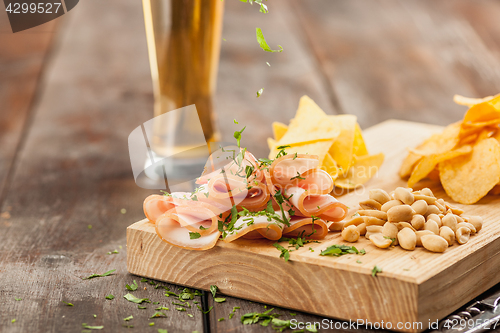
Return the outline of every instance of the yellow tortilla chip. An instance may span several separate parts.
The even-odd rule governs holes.
[[[333,140],[328,141],[318,141],[316,142],[297,145],[293,145],[285,149],[286,154],[304,154],[315,155],[319,156],[319,161],[321,166],[324,159],[327,154],[329,149],[333,142]],[[275,145],[271,150],[269,157],[269,159],[274,159],[276,156],[279,150],[277,149],[278,145]],[[268,139],[268,145],[271,139]]]
[[[353,115],[339,115],[335,116],[329,116],[330,120],[336,127],[340,134],[336,139],[329,152],[340,168],[342,172],[346,172],[352,164],[354,145],[355,132],[357,121],[357,117]]]
[[[381,153],[376,155],[367,155],[356,158],[352,166],[345,175],[341,175],[337,178],[335,182],[335,186],[345,189],[354,189],[359,186],[367,182],[371,178],[375,175],[379,168],[382,164],[384,160],[384,155],[385,154]]]
[[[322,169],[324,170],[332,176],[333,180],[336,180],[339,174],[339,170],[335,161],[330,154],[327,153],[324,158],[321,168]]]
[[[419,181],[427,177],[436,167],[440,163],[446,160],[454,158],[471,152],[473,148],[469,145],[466,145],[454,150],[453,150],[440,154],[434,154],[426,156],[421,159],[413,170],[412,174],[408,181],[408,187],[411,188]]]
[[[280,122],[273,122],[272,125],[274,137],[274,139],[278,141],[284,136],[288,129],[288,126]]]
[[[483,197],[500,182],[500,144],[495,138],[490,138],[477,142],[471,154],[461,156],[439,163],[440,180],[447,194],[455,201],[464,204],[472,204],[477,202]]]
[[[427,155],[444,153],[454,148],[459,143],[459,135],[462,123],[458,122],[449,125],[440,133],[432,135],[431,137],[427,139],[414,150],[409,152],[400,169],[400,175],[402,179],[410,176],[415,166],[423,157]]]
[[[470,98],[459,95],[454,95],[453,99],[455,103],[461,105],[465,105],[471,107],[477,104],[479,104],[491,100],[497,96],[489,96],[482,98]]]
[[[368,155],[368,151],[366,147],[364,139],[362,135],[362,132],[360,128],[359,124],[356,123],[355,127],[354,138],[353,151],[353,155],[357,156],[361,156]]]
[[[298,109],[294,119],[292,119],[287,131],[279,141],[278,139],[278,145],[287,145],[302,144],[322,140],[332,140],[337,138],[340,132],[335,125],[331,122],[326,114],[307,96],[303,96],[300,100]]]

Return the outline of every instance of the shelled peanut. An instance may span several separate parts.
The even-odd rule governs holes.
[[[361,209],[347,221],[342,223],[335,223],[330,226],[331,231],[342,231],[342,238],[347,241],[354,242],[358,240],[359,235],[363,235],[379,248],[387,248],[392,245],[398,245],[407,250],[412,250],[421,246],[432,252],[443,252],[456,241],[460,245],[468,242],[470,236],[480,231],[484,220],[479,216],[466,216],[461,209],[453,206],[441,199],[436,198],[428,187],[418,191],[414,191],[410,188],[399,187],[389,194],[381,189],[370,190],[368,199],[359,203]]]

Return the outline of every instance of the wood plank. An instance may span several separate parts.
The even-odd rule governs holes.
[[[149,319],[157,305],[147,304],[147,310],[142,310],[122,297],[128,292],[124,285],[138,279],[126,272],[125,226],[143,216],[139,203],[150,192],[137,187],[133,180],[126,141],[130,131],[153,116],[153,100],[144,29],[141,2],[116,0],[99,3],[81,1],[76,9],[64,16],[57,42],[58,47],[45,76],[44,92],[37,104],[29,133],[20,152],[9,190],[2,208],[11,207],[10,218],[0,218],[0,276],[3,286],[0,292],[2,298],[0,332],[80,332],[83,324],[104,325],[104,331],[123,331],[122,324],[132,325],[140,330],[165,328],[172,332],[203,331],[201,312],[196,307],[187,312],[195,316],[191,319],[186,313],[173,310],[167,311],[167,318]],[[165,298],[163,289],[154,289],[139,282],[141,289],[132,293],[139,297],[147,297],[171,308],[172,298]],[[102,273],[116,268],[115,275],[85,281],[81,278],[94,273]],[[114,300],[105,300],[107,294],[116,295]],[[63,305],[62,300],[73,303],[74,307]],[[122,320],[131,315],[135,318],[128,322]],[[119,255],[106,253],[118,249]],[[181,289],[170,286],[175,293]],[[157,324],[149,328],[151,321]]]
[[[339,233],[330,233],[320,244],[310,244],[291,253],[291,263],[278,258],[281,253],[271,246],[272,242],[265,240],[250,240],[240,239],[231,243],[218,242],[215,248],[209,251],[189,251],[174,247],[161,241],[155,232],[153,224],[145,220],[128,227],[128,270],[135,274],[207,290],[211,284],[217,285],[224,294],[335,318],[390,322],[397,331],[418,331],[425,327],[398,330],[397,322],[420,322],[424,325],[448,314],[500,281],[497,273],[500,256],[490,256],[500,250],[500,230],[496,221],[500,214],[497,208],[500,200],[497,196],[487,196],[477,206],[458,205],[470,215],[481,215],[485,222],[482,230],[464,245],[451,247],[442,254],[431,253],[421,247],[408,252],[398,247],[387,250],[377,248],[363,237],[355,245],[366,250],[366,256],[348,255],[337,258],[319,256],[320,251],[333,244],[351,244],[343,242]],[[396,187],[405,185],[396,172],[406,154],[406,148],[442,129],[437,126],[399,121],[388,121],[364,132],[369,149],[374,153],[383,152],[389,161],[384,164],[375,178],[371,179],[361,191],[353,191],[340,199],[355,211],[358,202],[367,198],[369,188],[382,188],[390,192]],[[427,182],[418,186],[428,185],[437,196],[451,202],[439,184]],[[371,276],[372,268],[376,265],[383,268],[383,272],[375,278]],[[490,277],[484,283],[478,284],[471,283],[478,275]]]
[[[11,30],[6,11],[1,11],[0,16],[0,64],[0,104],[2,108],[0,114],[0,160],[0,203],[2,202],[8,177],[18,148],[24,134],[30,111],[36,95],[36,91],[40,88],[39,81],[52,41],[56,24],[51,22],[24,32],[13,34]],[[8,217],[9,211],[5,210],[4,215]]]
[[[344,112],[358,115],[362,127],[369,126],[390,118],[402,119],[444,125],[461,118],[464,111],[462,107],[453,104],[452,98],[454,94],[473,95],[488,95],[500,92],[500,77],[498,51],[493,52],[468,23],[444,8],[458,5],[443,1],[400,1],[394,0],[382,1],[334,1],[320,0],[311,5],[302,1],[293,1],[295,11],[310,44],[323,70],[337,95]],[[486,11],[491,7],[497,7],[498,3],[484,2],[478,3],[469,3],[468,7],[484,7],[476,11]],[[497,17],[491,12],[490,21]]]

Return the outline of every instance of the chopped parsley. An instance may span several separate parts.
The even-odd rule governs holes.
[[[134,291],[138,289],[138,285],[136,281],[137,280],[133,280],[133,283],[131,285],[127,284],[126,285],[126,289],[128,289],[130,291]]]
[[[331,246],[330,246],[324,250],[319,254],[322,256],[334,256],[338,257],[342,255],[349,254],[360,254],[362,255],[366,253],[365,249],[359,250],[353,246],[335,244]]]
[[[107,253],[109,255],[114,254],[118,254],[119,253],[118,250],[115,249],[114,251],[111,251]]]
[[[256,37],[259,44],[262,49],[267,52],[282,52],[283,50],[283,49],[280,44],[277,46],[281,49],[279,50],[272,50],[268,44],[267,43],[261,29],[260,28],[256,28]]]
[[[201,234],[197,232],[189,232],[190,238],[191,239],[196,239],[201,237]]]
[[[68,306],[72,306],[70,307],[74,306],[74,304],[64,301],[60,301],[63,303]]]
[[[303,176],[302,178],[300,174],[297,170],[297,176],[290,178],[290,180],[298,179],[299,180],[305,180],[305,179]]]
[[[211,285],[210,288],[210,290],[213,296],[214,299],[218,290],[218,287],[215,285]]]
[[[93,274],[87,277],[81,279],[90,279],[98,277],[105,277],[111,275],[112,273],[116,271],[116,269],[112,269],[114,270],[111,270],[102,274]]]
[[[115,296],[111,294],[108,295],[104,297],[107,298],[105,299],[111,300],[115,298]]]
[[[273,246],[279,250],[280,252],[281,250],[280,258],[284,258],[285,261],[288,261],[290,257],[290,253],[288,249],[285,248],[278,243],[274,243]]]
[[[376,277],[378,273],[382,273],[382,268],[378,267],[380,266],[375,265],[372,270],[371,275],[374,277]]]
[[[124,298],[131,302],[138,304],[141,304],[143,302],[151,303],[151,301],[147,298],[138,298],[133,295],[129,293],[125,295],[124,294]]]
[[[226,301],[226,298],[214,298],[214,301],[218,303],[221,303]]]
[[[94,330],[100,330],[104,328],[104,326],[91,326],[85,323],[82,323],[82,327],[83,329]]]
[[[223,321],[226,319],[223,317],[221,318],[219,318],[218,321],[221,322],[219,321]]]
[[[21,301],[22,299],[23,298],[19,298],[15,297],[15,299],[14,297],[15,301]]]
[[[167,315],[165,313],[157,311],[157,312],[154,313],[150,318],[150,319],[155,318],[163,317],[167,317]]]
[[[262,94],[264,90],[264,88],[262,88],[258,90],[256,94],[256,97],[259,98]]]
[[[133,317],[131,314],[130,316],[129,316],[125,318],[124,317],[124,321],[129,321],[134,318]]]
[[[242,130],[238,131],[235,131],[233,137],[237,140],[237,144],[238,148],[240,148],[241,142],[241,135],[246,128],[246,125]]]

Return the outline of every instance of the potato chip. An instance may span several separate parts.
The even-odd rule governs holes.
[[[477,142],[471,154],[459,156],[440,163],[439,166],[440,180],[447,194],[455,201],[464,204],[472,204],[477,202],[483,197],[500,182],[500,144],[495,138],[489,138]]]
[[[319,141],[311,143],[290,145],[292,146],[284,150],[288,154],[307,154],[320,156],[319,157],[320,166],[324,159],[327,154],[329,149],[333,142],[333,140],[328,141]],[[269,159],[274,159],[276,156],[279,150],[277,149],[278,145],[276,144],[270,148],[270,152]],[[268,138],[268,145],[272,144],[273,139]]]
[[[488,194],[495,195],[499,195],[500,193],[500,184],[495,185],[492,189]]]
[[[323,161],[321,168],[322,169],[324,170],[332,176],[333,180],[336,180],[339,174],[339,170],[335,161],[329,153],[327,153]]]
[[[470,107],[474,105],[482,103],[491,100],[497,96],[489,96],[482,98],[470,98],[459,95],[454,95],[453,99],[456,104],[469,106]]]
[[[438,154],[432,154],[424,157],[418,162],[416,166],[413,170],[411,176],[408,181],[408,187],[412,188],[416,183],[422,179],[426,178],[436,167],[440,163],[446,160],[454,158],[471,152],[473,148],[469,145],[465,145],[457,149],[449,151],[444,153]]]
[[[354,147],[355,132],[357,121],[357,117],[353,115],[345,115],[328,116],[330,120],[341,134],[336,138],[335,143],[330,149],[329,152],[338,165],[344,173],[348,170],[352,163]]]
[[[353,155],[357,156],[361,156],[368,155],[368,151],[366,147],[360,126],[356,123],[355,128],[354,138],[353,151]]]
[[[477,104],[473,105],[467,112],[464,117],[463,123],[466,125],[474,123],[488,122],[496,120],[500,118],[500,95],[497,95],[496,97],[490,100]]]
[[[426,139],[423,143],[416,147],[416,151],[410,152],[404,160],[400,170],[401,179],[410,176],[415,166],[423,157],[427,155],[444,153],[454,148],[459,143],[459,135],[462,123],[458,122],[449,125],[440,133],[432,135],[430,138]]]
[[[384,160],[384,153],[373,155],[367,155],[359,157],[356,157],[354,162],[352,166],[345,175],[339,175],[335,182],[335,186],[345,189],[354,189],[359,186],[367,182],[371,178],[375,175],[379,168],[382,164]]]
[[[285,145],[302,144],[322,140],[331,140],[335,139],[339,136],[340,132],[335,125],[331,122],[326,114],[307,96],[303,96],[300,100],[298,109],[294,119],[292,119],[288,128],[288,129],[282,138],[278,141],[278,145]]]
[[[280,122],[273,122],[272,125],[274,137],[274,139],[278,141],[284,136],[288,129],[288,126]]]

